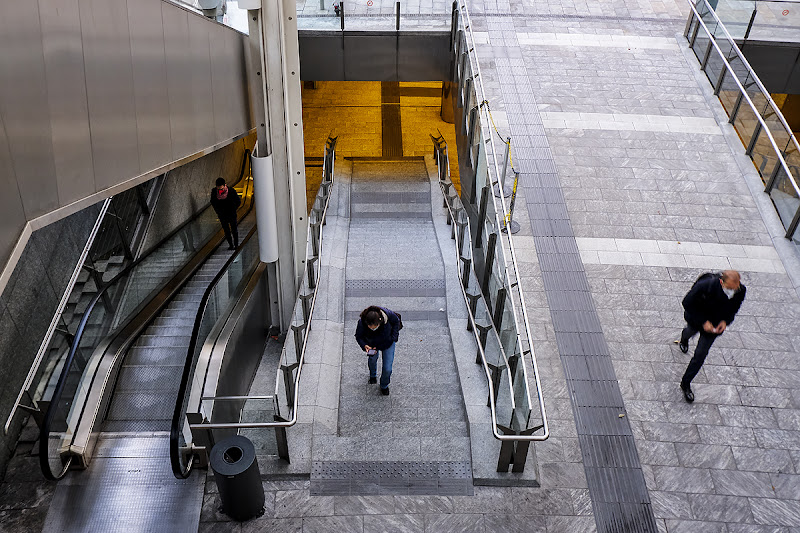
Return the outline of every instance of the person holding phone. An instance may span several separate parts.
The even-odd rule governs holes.
[[[380,390],[383,395],[389,395],[389,387],[395,350],[395,345],[399,338],[399,332],[402,327],[402,322],[400,316],[390,309],[377,306],[370,306],[362,311],[356,328],[355,337],[360,347],[368,355],[369,381],[370,385],[377,383],[377,361],[379,352],[382,352],[382,371],[380,379]]]

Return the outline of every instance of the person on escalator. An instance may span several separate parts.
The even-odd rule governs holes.
[[[216,213],[222,226],[227,241],[229,245],[229,250],[233,250],[238,247],[237,209],[241,203],[241,199],[235,189],[227,186],[224,179],[221,177],[216,180],[216,186],[212,189],[210,202]]]

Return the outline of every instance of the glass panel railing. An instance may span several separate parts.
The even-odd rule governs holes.
[[[774,101],[742,53],[735,41],[735,32],[731,32],[720,4],[712,0],[688,1],[691,11],[686,35],[707,76],[716,89],[720,89],[720,99],[763,182],[785,227],[787,238],[794,238],[800,215],[798,199],[800,195],[800,170],[795,162],[800,149],[797,139]],[[725,77],[721,85],[718,72],[725,72]]]
[[[743,39],[747,33],[750,24],[755,12],[756,2],[752,0],[711,0],[709,3],[716,13],[722,23],[734,39]]]
[[[365,32],[393,32],[397,30],[410,31],[446,31],[450,29],[451,15],[448,4],[441,5],[428,3],[412,2],[382,2],[378,1],[326,0],[324,9],[318,9],[318,4],[313,7],[307,5],[302,13],[298,13],[298,30]]]
[[[185,453],[188,444],[192,442],[191,431],[188,425],[186,414],[192,398],[188,391],[196,391],[201,397],[194,399],[200,403],[198,413],[206,420],[213,420],[221,415],[213,409],[216,404],[214,400],[203,400],[202,396],[207,375],[211,362],[208,357],[200,364],[201,353],[219,321],[227,317],[247,285],[253,272],[260,263],[257,231],[254,227],[248,234],[235,254],[231,256],[223,267],[210,283],[201,300],[195,320],[172,423],[171,434],[171,454],[174,471],[184,477],[189,474],[193,460],[191,453]],[[222,404],[219,410],[224,417],[231,408],[236,407],[232,400],[219,400]]]
[[[530,328],[516,262],[515,250],[511,235],[520,228],[512,222],[514,192],[507,202],[500,190],[501,172],[498,157],[510,143],[509,139],[498,153],[492,131],[494,126],[484,88],[467,6],[460,0],[454,3],[453,49],[456,58],[455,79],[457,86],[455,108],[457,138],[463,188],[459,196],[451,197],[449,191],[454,190],[446,161],[447,147],[442,136],[432,137],[441,188],[444,193],[448,219],[452,222],[457,254],[464,268],[458,270],[463,290],[473,276],[465,269],[472,266],[478,286],[470,285],[474,292],[464,290],[464,298],[470,312],[471,327],[478,343],[479,355],[487,377],[490,394],[489,402],[493,435],[502,443],[497,471],[507,471],[513,455],[514,472],[523,471],[528,442],[548,439],[549,432],[530,333]],[[536,389],[537,409],[532,409],[530,384]],[[521,416],[517,406],[520,394],[524,398]],[[528,367],[533,374],[529,384]],[[473,255],[466,259],[471,246]],[[517,175],[512,166],[512,175]]]
[[[68,451],[80,422],[89,392],[95,383],[96,373],[111,339],[125,328],[131,319],[197,254],[197,250],[208,244],[214,235],[221,232],[212,208],[208,207],[176,230],[107,282],[91,300],[82,316],[69,351],[58,366],[60,371],[52,375],[59,378],[53,388],[52,397],[42,425],[40,444],[40,464],[47,479],[58,479],[64,475],[73,457]],[[247,189],[242,190],[243,202],[239,212],[241,219],[251,208],[249,180],[244,180]],[[191,235],[196,246],[186,246],[187,235]]]

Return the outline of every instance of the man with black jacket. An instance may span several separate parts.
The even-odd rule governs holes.
[[[210,202],[219,218],[221,224],[227,241],[229,245],[229,250],[233,250],[238,247],[237,210],[241,202],[237,192],[232,187],[228,187],[224,179],[221,177],[216,180],[216,185],[211,191],[211,195]]]
[[[703,274],[695,283],[683,299],[684,314],[687,324],[682,332],[680,341],[676,341],[683,353],[688,353],[688,341],[699,332],[700,336],[693,356],[682,378],[680,387],[687,402],[694,402],[694,396],[690,384],[702,366],[710,348],[717,337],[722,334],[733,321],[745,297],[746,287],[740,282],[740,274],[734,270],[726,270],[719,274]]]

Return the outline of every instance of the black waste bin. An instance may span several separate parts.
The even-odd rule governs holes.
[[[210,458],[210,465],[215,474],[215,479],[219,492],[222,504],[222,511],[236,521],[243,521],[262,515],[264,511],[265,497],[258,466],[254,447],[251,441],[245,437],[238,435],[223,439],[212,448]]]

